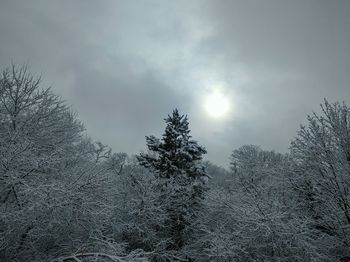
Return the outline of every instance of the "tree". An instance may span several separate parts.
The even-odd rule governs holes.
[[[187,116],[180,115],[176,108],[165,120],[167,126],[161,140],[153,136],[146,136],[147,145],[149,153],[141,153],[138,157],[139,164],[147,168],[155,173],[158,179],[157,189],[161,194],[160,202],[167,214],[166,231],[164,236],[168,239],[164,249],[171,251],[180,251],[194,236],[194,222],[199,212],[205,188],[205,179],[206,173],[204,168],[200,163],[202,156],[207,151],[195,141],[191,139]]]
[[[211,190],[210,196],[207,200],[208,204],[206,224],[209,232],[208,237],[211,245],[208,251],[211,257],[210,261],[310,261],[309,251],[302,233],[305,228],[298,218],[293,215],[293,203],[290,199],[292,190],[288,190],[287,175],[290,164],[289,156],[280,154],[273,151],[266,151],[255,145],[245,145],[233,151],[231,157],[231,175],[225,186]]]
[[[102,183],[102,174],[106,170],[102,162],[110,156],[110,151],[101,144],[94,144],[86,137],[83,126],[65,103],[48,88],[42,88],[40,79],[32,75],[26,67],[13,66],[2,71],[0,78],[0,261],[9,261],[46,260],[53,253],[58,254],[63,253],[77,245],[82,245],[88,238],[91,230],[95,230],[99,221],[103,220],[103,215],[97,216],[92,213],[104,214],[101,210],[103,206],[98,204],[101,200],[97,190]]]
[[[199,178],[205,176],[204,168],[198,165],[200,159],[202,159],[202,155],[206,153],[206,151],[203,147],[198,145],[196,141],[189,139],[191,138],[187,116],[180,115],[176,108],[173,112],[172,116],[169,115],[165,120],[167,124],[162,140],[160,140],[153,136],[146,136],[147,147],[153,154],[141,154],[138,158],[140,164],[155,171],[161,178],[169,178],[181,175],[193,178]]]
[[[307,117],[308,122],[308,126],[301,126],[298,135],[292,143],[291,148],[292,154],[296,164],[294,175],[294,187],[300,198],[304,212],[313,220],[311,229],[316,232],[314,236],[318,246],[320,254],[326,254],[331,256],[329,260],[335,260],[342,256],[346,256],[350,257],[349,249],[350,245],[350,139],[350,108],[344,103],[341,104],[337,102],[332,104],[325,100],[321,107],[321,115],[314,113]]]

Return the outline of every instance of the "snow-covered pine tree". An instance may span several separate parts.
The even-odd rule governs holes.
[[[174,251],[179,255],[178,251],[185,248],[186,244],[195,240],[197,232],[194,232],[195,222],[201,209],[201,204],[205,187],[205,181],[206,173],[204,167],[200,162],[202,155],[206,153],[205,148],[201,146],[195,141],[191,139],[189,125],[187,116],[179,114],[177,108],[165,119],[166,125],[165,132],[160,140],[154,136],[145,136],[149,153],[141,153],[138,157],[139,164],[153,171],[158,179],[158,185],[156,190],[160,190],[164,193],[161,200],[162,206],[168,215],[168,219],[165,234],[167,243],[165,249],[169,251]]]
[[[161,178],[170,178],[181,174],[193,178],[199,178],[206,175],[203,166],[199,165],[199,161],[206,152],[205,148],[201,146],[195,141],[191,139],[188,120],[186,115],[180,115],[177,109],[175,109],[170,117],[170,114],[165,120],[167,125],[165,131],[161,140],[153,136],[146,136],[147,147],[151,153],[147,154],[142,153],[138,158],[140,164],[155,171]]]

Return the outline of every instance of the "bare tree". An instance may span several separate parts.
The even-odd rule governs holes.
[[[94,144],[86,137],[83,126],[62,100],[51,92],[49,88],[42,89],[40,79],[32,75],[26,67],[13,66],[2,71],[0,79],[0,218],[0,260],[21,260],[30,258],[34,260],[56,253],[63,253],[84,244],[84,239],[89,239],[90,231],[99,228],[99,224],[103,219],[103,206],[103,194],[97,190],[105,178],[104,174],[107,167],[102,161],[111,156],[110,150],[101,144]]]
[[[308,126],[301,126],[297,137],[293,142],[291,148],[296,162],[295,179],[295,188],[299,193],[305,209],[313,220],[313,229],[317,230],[317,238],[326,240],[320,243],[320,252],[326,251],[336,259],[342,256],[350,256],[348,252],[350,245],[350,108],[344,103],[336,103],[332,104],[325,100],[321,107],[322,111],[321,115],[314,113],[307,118],[308,122]]]
[[[306,226],[298,218],[293,216],[293,203],[290,197],[292,192],[288,191],[287,174],[290,163],[289,157],[272,151],[266,151],[255,145],[246,145],[232,151],[231,160],[231,179],[226,181],[227,185],[210,191],[207,202],[209,213],[206,220],[207,228],[207,236],[210,243],[209,253],[210,261],[311,261],[310,251],[305,237],[302,233]]]

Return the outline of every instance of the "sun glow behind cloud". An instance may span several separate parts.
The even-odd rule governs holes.
[[[217,92],[214,93],[209,95],[208,95],[205,102],[205,107],[207,112],[209,116],[216,118],[218,118],[222,117],[226,115],[229,109],[229,104],[227,99],[221,93]]]
[[[210,117],[218,119],[221,119],[227,116],[230,111],[231,107],[229,98],[221,91],[219,89],[215,89],[209,93],[206,97],[204,102],[204,106],[207,113]]]

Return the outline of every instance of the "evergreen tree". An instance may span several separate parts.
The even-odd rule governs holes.
[[[155,171],[161,178],[168,178],[181,175],[181,174],[192,178],[197,178],[205,176],[204,168],[198,164],[202,157],[206,152],[205,148],[201,146],[200,147],[196,141],[189,139],[191,138],[187,116],[180,115],[177,109],[175,109],[172,115],[165,119],[167,125],[165,131],[161,140],[153,136],[146,136],[147,148],[153,153],[147,154],[141,154],[138,158],[140,164]]]
[[[188,243],[195,241],[198,230],[194,230],[196,227],[198,215],[201,210],[201,204],[205,188],[205,179],[206,173],[204,168],[200,163],[202,155],[206,153],[205,148],[201,146],[195,141],[191,139],[188,120],[186,115],[180,115],[177,109],[165,119],[166,125],[165,132],[161,139],[151,136],[146,136],[147,146],[150,152],[146,153],[141,153],[138,157],[139,164],[151,170],[156,174],[158,181],[156,189],[163,193],[159,202],[167,214],[168,218],[164,227],[166,231],[162,233],[166,240],[165,249],[169,251],[174,252],[179,256],[179,249],[183,250]]]

